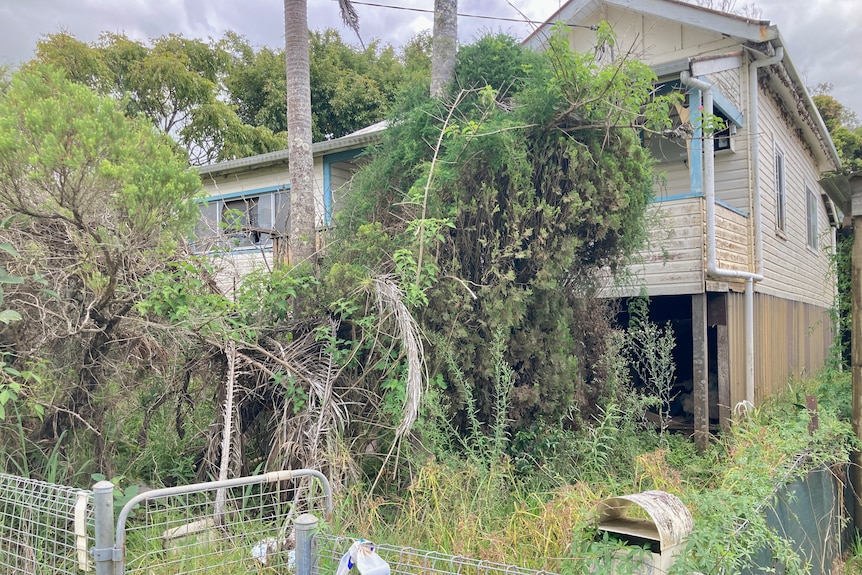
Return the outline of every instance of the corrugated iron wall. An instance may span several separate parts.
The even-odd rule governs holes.
[[[816,375],[825,364],[834,333],[830,310],[818,306],[755,293],[755,403],[759,405],[768,396],[785,391],[789,378]],[[729,336],[729,364],[731,407],[745,398],[745,375],[744,294],[731,292],[727,296],[727,316]]]

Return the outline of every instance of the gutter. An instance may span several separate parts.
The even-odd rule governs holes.
[[[746,400],[752,408],[754,404],[754,289],[754,282],[763,280],[763,274],[720,268],[717,263],[715,225],[715,179],[714,136],[703,137],[703,189],[706,202],[707,246],[707,275],[718,278],[744,279],[746,283],[745,294],[745,345],[746,367]],[[712,116],[714,112],[712,84],[700,79],[694,78],[688,70],[680,73],[680,79],[682,83],[702,92],[704,114]],[[703,134],[701,126],[695,126],[694,138],[702,138]],[[755,189],[757,198],[755,205],[759,204],[759,189]],[[756,233],[760,234],[761,228],[755,221]],[[749,114],[750,117],[756,115],[757,111],[753,109]]]
[[[384,121],[354,133],[335,139],[316,142],[312,144],[312,155],[317,157],[330,152],[359,148],[378,141],[386,126]],[[238,169],[253,167],[261,167],[288,161],[288,148],[254,156],[224,161],[213,164],[206,165],[196,168],[200,175],[216,175]]]

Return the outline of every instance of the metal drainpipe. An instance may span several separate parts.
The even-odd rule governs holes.
[[[749,66],[749,121],[750,155],[753,167],[753,209],[755,244],[755,260],[758,277],[757,282],[764,278],[762,203],[762,195],[760,179],[760,147],[758,69],[782,61],[784,54],[783,47],[777,47],[772,57],[753,61]],[[748,280],[746,287],[746,399],[753,407],[754,403],[754,304],[753,285],[752,280]]]
[[[704,193],[706,204],[707,234],[707,273],[712,277],[746,279],[745,300],[745,344],[746,366],[746,401],[753,406],[754,402],[754,341],[753,282],[763,280],[762,274],[719,268],[717,264],[715,228],[715,182],[714,139],[712,135],[704,139],[703,159],[704,181]],[[703,93],[704,114],[711,117],[714,112],[712,84],[692,77],[688,71],[683,71],[680,76],[682,83],[699,90]],[[696,126],[695,136],[702,134],[702,130]]]

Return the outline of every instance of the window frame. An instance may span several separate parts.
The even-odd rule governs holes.
[[[786,157],[784,152],[777,143],[774,146],[773,164],[774,172],[774,179],[773,183],[774,189],[775,215],[775,226],[776,232],[783,236],[786,236],[787,218],[787,187],[786,180]]]
[[[283,211],[287,210],[289,189],[287,185],[282,184],[276,186],[212,195],[198,200],[201,215],[195,228],[193,244],[197,252],[224,251],[236,252],[253,251],[272,248],[273,241],[270,232],[277,227],[279,219],[284,217]],[[251,219],[239,217],[233,212],[233,218],[227,217],[230,209],[242,208],[244,204],[253,206]],[[238,219],[240,226],[236,226]],[[239,211],[246,212],[245,208]]]
[[[251,195],[234,198],[218,200],[219,228],[221,236],[240,242],[236,247],[246,247],[250,244],[256,247],[261,245],[262,228],[260,220],[260,205],[263,200],[264,195]],[[239,217],[237,213],[243,214]]]
[[[819,214],[818,197],[810,185],[806,183],[805,187],[806,201],[806,240],[807,246],[815,252],[819,250]]]

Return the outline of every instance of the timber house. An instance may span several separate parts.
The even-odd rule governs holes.
[[[790,377],[815,374],[824,366],[835,332],[830,312],[837,293],[831,263],[839,212],[819,183],[823,173],[838,169],[840,162],[826,128],[790,58],[778,28],[770,23],[720,12],[674,0],[570,0],[524,42],[533,49],[541,49],[553,22],[567,23],[571,48],[580,51],[595,51],[600,58],[620,57],[611,50],[597,51],[594,27],[606,20],[617,34],[616,46],[629,48],[635,57],[651,66],[659,79],[658,90],[681,90],[687,103],[676,110],[676,126],[687,124],[694,134],[687,140],[661,136],[645,136],[645,143],[659,161],[656,200],[651,207],[651,241],[624,284],[606,288],[606,296],[625,297],[645,292],[650,296],[652,320],[673,325],[677,342],[675,357],[680,394],[693,391],[692,413],[696,432],[706,432],[711,424],[728,425],[734,407],[744,402],[757,406],[766,396],[784,390]],[[724,119],[725,130],[708,136],[700,129],[701,110]]]
[[[830,313],[837,291],[830,263],[839,212],[819,184],[822,174],[840,166],[837,153],[775,25],[671,0],[570,0],[523,42],[540,51],[555,22],[567,23],[571,47],[580,51],[595,51],[600,58],[620,57],[612,50],[597,50],[595,28],[604,19],[616,30],[618,47],[630,47],[635,57],[651,65],[659,79],[659,90],[680,90],[686,103],[675,111],[677,125],[689,124],[695,133],[688,141],[662,136],[645,136],[644,143],[659,161],[655,200],[651,206],[652,240],[622,285],[607,286],[604,296],[626,298],[645,292],[650,296],[652,320],[672,323],[676,338],[677,392],[691,392],[687,419],[702,440],[711,427],[729,425],[734,407],[746,401],[757,406],[766,396],[783,390],[790,377],[816,373],[824,366],[835,331]],[[228,289],[253,267],[272,264],[272,231],[284,229],[289,185],[287,150],[203,166],[200,172],[209,201],[202,205],[196,245],[202,251],[222,249],[220,283]],[[341,138],[314,144],[316,182],[319,188],[318,224],[328,225],[339,189],[357,169],[357,155],[385,129],[382,123]],[[698,129],[700,109],[724,119],[727,128],[709,137]],[[226,214],[241,214],[241,231],[224,229]]]

